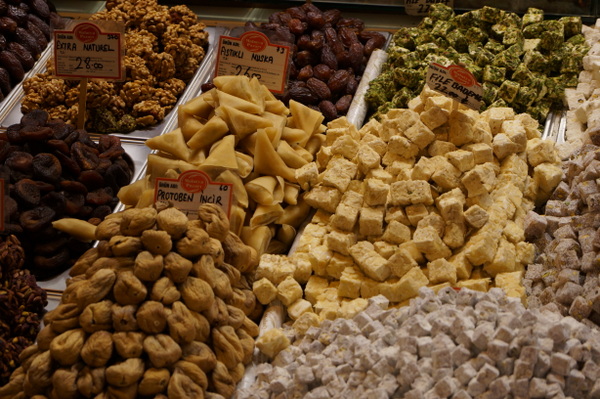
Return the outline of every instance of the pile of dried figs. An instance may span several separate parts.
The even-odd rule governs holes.
[[[89,243],[81,242],[53,228],[51,222],[64,217],[81,219],[97,224],[107,216],[118,202],[116,195],[120,187],[129,183],[132,177],[132,165],[124,158],[125,152],[118,137],[106,135],[101,137],[98,143],[94,142],[84,130],[78,130],[60,120],[49,120],[46,111],[36,110],[23,116],[19,124],[10,125],[5,132],[0,134],[0,176],[5,182],[5,231],[17,236],[25,248],[25,265],[40,278],[65,270],[89,247]]]
[[[293,49],[288,92],[286,97],[311,106],[316,106],[323,114],[327,122],[347,113],[371,53],[376,49],[384,47],[386,40],[385,36],[378,32],[364,30],[364,22],[356,18],[344,18],[340,10],[336,9],[322,11],[312,3],[308,2],[301,6],[289,8],[283,11],[270,14],[268,23],[261,24],[260,28],[274,31],[282,42],[294,43]]]
[[[25,73],[33,67],[35,62],[46,47],[50,38],[51,30],[50,26],[57,24],[60,19],[56,13],[53,5],[46,0],[32,0],[25,2],[18,0],[0,0],[0,101],[11,91],[13,87],[23,79]]]
[[[252,358],[258,327],[251,319],[256,310],[261,308],[251,290],[247,272],[252,272],[258,261],[258,255],[229,230],[229,222],[224,212],[216,205],[204,204],[199,208],[199,220],[189,221],[183,212],[160,204],[156,207],[134,208],[113,214],[99,225],[95,231],[100,244],[86,252],[73,267],[59,306],[44,316],[45,327],[38,334],[36,343],[22,353],[20,366],[12,374],[8,384],[0,388],[0,398],[146,398],[230,398]]]

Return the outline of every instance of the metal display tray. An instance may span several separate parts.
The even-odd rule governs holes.
[[[113,135],[123,138],[143,140],[160,135],[169,129],[173,122],[171,121],[177,121],[177,115],[176,108],[198,94],[202,84],[209,80],[213,73],[216,60],[214,48],[218,42],[218,37],[228,32],[225,27],[206,27],[205,30],[209,35],[209,44],[204,58],[196,72],[188,84],[172,110],[166,115],[165,119],[158,124],[146,129],[134,131],[130,133],[113,133]],[[22,83],[19,83],[11,92],[7,98],[0,104],[0,125],[7,126],[20,122],[23,115],[21,111],[21,103],[25,95],[23,90]],[[29,71],[24,80],[38,73],[43,73],[46,69],[46,63],[52,55],[52,50],[53,44],[51,42],[34,67]],[[98,133],[88,132],[92,135],[98,135]]]

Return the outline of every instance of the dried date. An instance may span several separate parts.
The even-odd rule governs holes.
[[[326,23],[325,17],[324,17],[323,13],[319,12],[308,11],[307,16],[307,22],[310,28],[317,29],[321,29]]]
[[[364,52],[366,56],[370,56],[372,52],[376,49],[381,49],[385,45],[386,39],[383,35],[377,32],[370,32],[371,35],[365,43]]]
[[[350,66],[356,71],[358,71],[363,63],[364,51],[364,47],[361,43],[357,41],[350,46],[348,53],[348,61]]]
[[[355,31],[348,27],[344,26],[338,29],[338,36],[342,42],[346,47],[350,47],[353,43],[358,43],[359,41],[358,37]]]
[[[345,89],[349,79],[350,79],[350,73],[346,70],[342,69],[335,71],[327,83],[328,86],[332,92],[339,92],[344,89]]]
[[[313,77],[307,80],[307,87],[321,100],[329,100],[331,97],[331,92],[327,84],[320,80]]]
[[[358,87],[360,79],[360,77],[350,77],[346,86],[346,91],[345,89],[346,94],[354,95]]]
[[[338,68],[338,62],[336,57],[332,50],[328,45],[324,45],[322,49],[320,60],[322,64],[326,65],[328,67],[332,70],[337,70]]]
[[[335,103],[335,107],[336,109],[338,114],[344,115],[347,113],[352,101],[353,97],[350,93],[339,98],[337,102]]]
[[[307,65],[311,65],[315,63],[315,57],[312,52],[305,50],[301,51],[299,51],[296,56],[296,66],[301,68]]]
[[[325,100],[320,102],[318,106],[320,111],[325,117],[328,120],[332,120],[337,118],[338,117],[338,113],[336,107],[331,101]]]
[[[307,15],[305,11],[300,7],[291,7],[286,10],[286,12],[292,16],[292,18],[294,18],[304,22],[307,20]]]
[[[324,12],[323,15],[326,23],[332,25],[336,25],[340,19],[342,14],[340,10],[336,9],[332,9]]]
[[[297,79],[302,81],[306,81],[311,78],[313,78],[313,67],[310,65],[306,65],[298,72]]]
[[[297,84],[294,84],[289,86],[289,95],[291,99],[295,100],[304,104],[315,104],[319,101],[317,97],[308,87]]]
[[[294,18],[289,21],[287,25],[291,33],[295,34],[296,35],[300,35],[304,33],[308,27],[308,24],[296,18]]]
[[[322,49],[322,48],[325,43],[325,37],[324,33],[320,30],[313,30],[310,35],[310,39],[309,49],[316,52]]]
[[[330,67],[324,64],[319,64],[314,67],[313,68],[313,73],[314,77],[325,82],[327,82],[330,77],[331,77],[332,71]]]

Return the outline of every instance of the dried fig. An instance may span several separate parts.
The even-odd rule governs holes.
[[[243,360],[244,354],[240,341],[232,326],[222,326],[211,329],[212,340],[218,361],[222,362],[229,369],[233,368]]]
[[[126,332],[130,331],[134,331],[138,330],[137,321],[135,315],[137,308],[135,305],[131,305],[121,306],[117,304],[113,304],[111,310],[112,308],[112,322],[114,330],[119,332],[122,331]]]
[[[192,321],[195,327],[195,332],[196,334],[194,340],[200,342],[206,342],[210,335],[210,324],[206,318],[201,314],[196,312],[192,312]]]
[[[50,344],[50,353],[53,359],[61,365],[64,366],[70,366],[76,363],[79,358],[82,348],[85,342],[86,334],[82,329],[73,329],[65,332],[56,337]]]
[[[107,331],[97,331],[89,336],[86,341],[81,350],[81,357],[86,364],[92,367],[102,367],[107,364],[112,355],[113,349],[113,342],[111,333]]]
[[[181,211],[174,207],[170,207],[159,212],[156,217],[156,221],[159,229],[166,231],[173,239],[178,239],[182,237],[187,229],[188,217]]]
[[[59,333],[55,332],[49,325],[47,325],[41,329],[36,338],[37,345],[40,351],[45,351],[49,349],[50,343]],[[23,364],[22,360],[20,364]]]
[[[175,370],[169,381],[167,389],[167,393],[169,398],[183,399],[202,398],[204,397],[204,392],[202,388],[198,385],[192,381],[192,379],[179,370]]]
[[[204,371],[197,365],[191,362],[182,360],[175,364],[174,369],[182,372],[189,377],[194,383],[198,385],[205,391],[208,387],[208,380],[206,375]]]
[[[57,333],[61,333],[79,326],[79,318],[81,311],[76,304],[70,303],[62,303],[44,317],[44,322],[48,324],[53,331]]]
[[[201,342],[197,341],[193,341],[190,343],[182,346],[182,360],[188,361],[195,364],[201,368],[205,373],[209,373],[213,370],[215,366],[217,361],[216,356],[209,346]]]
[[[52,129],[47,127],[31,126],[24,126],[19,130],[19,134],[24,138],[28,140],[35,141],[44,141],[51,137],[53,133]],[[33,143],[29,143],[30,145]]]
[[[20,214],[19,220],[21,225],[26,231],[33,232],[39,231],[50,225],[51,221],[53,220],[55,215],[55,211],[50,208],[46,206],[40,206],[24,212]]]
[[[154,255],[148,251],[142,251],[136,256],[134,269],[133,270],[134,275],[140,279],[140,280],[150,282],[155,281],[161,276],[164,265],[164,261],[162,255]]]
[[[50,351],[49,351],[39,352],[32,360],[29,369],[27,370],[24,383],[22,387],[26,395],[32,396],[44,392],[44,389],[52,385],[53,364]]]
[[[82,170],[91,170],[96,169],[100,161],[97,150],[91,147],[84,144],[80,141],[76,141],[71,147],[71,152],[72,156],[76,161]]]
[[[177,301],[172,304],[172,312],[168,315],[167,320],[169,328],[169,334],[177,343],[182,344],[188,343],[194,340],[196,333],[192,313],[182,302]]]
[[[228,370],[226,366],[221,362],[217,361],[217,363],[211,375],[211,382],[217,393],[227,398],[232,396],[235,391],[235,383]]]
[[[145,369],[143,360],[139,358],[129,358],[122,362],[106,368],[106,382],[112,386],[121,387],[127,387],[139,381],[143,375]]]
[[[208,283],[200,279],[192,277],[188,277],[180,286],[181,296],[185,304],[193,311],[201,312],[210,308],[214,303],[215,298],[213,291]]]
[[[167,387],[170,377],[170,373],[168,369],[164,368],[148,368],[144,373],[138,387],[138,393],[143,396],[152,396],[164,392]],[[176,365],[180,363],[178,362]]]
[[[94,206],[99,206],[108,204],[112,202],[114,198],[114,193],[111,187],[107,186],[88,192],[85,198],[86,202],[87,203]]]
[[[135,305],[144,301],[147,295],[147,290],[143,283],[134,275],[132,271],[122,271],[117,276],[113,289],[113,294],[116,301],[121,305]]]
[[[88,333],[93,333],[97,331],[106,330],[110,329],[112,325],[112,301],[109,300],[106,300],[88,305],[81,313],[79,320],[80,325],[83,330]]]
[[[157,211],[153,208],[147,207],[149,208],[131,208],[122,212],[121,230],[122,234],[133,236],[140,236],[144,231],[152,228],[156,221]]]
[[[53,183],[57,183],[61,179],[62,175],[62,167],[59,160],[53,155],[49,153],[39,153],[33,157],[32,163],[33,167],[34,176],[39,179],[45,181]]]
[[[174,283],[180,283],[184,282],[187,278],[192,268],[192,262],[175,252],[169,252],[164,258],[164,270],[165,276],[169,277]]]
[[[165,255],[169,254],[173,246],[173,243],[170,235],[166,231],[158,230],[147,230],[142,233],[141,237],[141,241],[144,248],[150,252],[157,255]],[[166,262],[166,256],[165,259]]]
[[[14,192],[18,200],[23,204],[28,207],[32,207],[36,206],[40,204],[40,190],[36,182],[30,179],[22,179],[14,185]]]
[[[150,361],[154,367],[159,368],[170,366],[172,365],[180,359],[182,355],[182,349],[170,336],[163,334],[156,334],[158,335],[147,336],[144,340],[143,344],[144,350],[148,355]]]
[[[142,251],[143,247],[141,239],[138,237],[127,236],[121,235],[117,235],[112,237],[109,241],[109,245],[112,252],[116,256],[133,256]]]
[[[157,301],[146,301],[138,308],[136,315],[136,319],[139,327],[144,333],[155,334],[163,332],[167,325],[167,319],[168,321],[167,313],[163,304]]]
[[[123,358],[136,358],[141,356],[143,352],[143,342],[146,337],[144,333],[140,332],[116,332],[112,334],[112,337],[116,352]]]
[[[105,385],[105,368],[95,368],[91,369],[86,366],[79,373],[77,380],[77,387],[79,392],[84,396],[89,398],[95,396],[101,392]]]
[[[150,297],[152,300],[159,301],[165,305],[169,305],[176,301],[180,299],[181,295],[179,291],[172,281],[167,277],[162,277],[155,282],[151,292]]]
[[[78,181],[81,183],[89,190],[94,190],[99,189],[105,187],[106,183],[104,178],[98,171],[94,170],[84,170],[79,174]]]

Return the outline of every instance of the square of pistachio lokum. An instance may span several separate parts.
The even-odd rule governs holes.
[[[526,52],[523,58],[523,62],[531,71],[535,72],[546,73],[548,66],[548,60],[540,51],[531,50]]]
[[[515,44],[519,44],[522,45],[524,40],[524,38],[523,33],[521,29],[514,27],[512,27],[507,29],[503,37],[502,43],[506,46],[511,46]]]
[[[516,97],[520,87],[519,83],[509,80],[505,80],[500,86],[498,91],[497,96],[505,101],[510,104],[514,101]]]
[[[522,23],[524,27],[531,24],[538,23],[544,20],[544,14],[543,10],[534,8],[529,8],[525,14],[524,14],[522,19]]]
[[[485,31],[477,27],[473,26],[473,27],[468,28],[466,32],[465,33],[465,37],[469,43],[476,43],[483,42],[487,41],[488,36],[485,32]]]
[[[494,57],[492,62],[494,66],[503,67],[509,70],[515,70],[521,63],[519,55],[514,52],[512,52],[508,50],[503,51],[499,53]]]
[[[432,4],[429,13],[429,17],[433,20],[451,20],[454,16],[454,12],[452,8],[447,6],[443,4]]]
[[[531,105],[536,99],[537,93],[528,87],[526,86],[520,86],[517,94],[514,100],[514,103],[527,107]]]
[[[581,17],[573,16],[560,17],[559,22],[563,23],[564,29],[564,34],[565,38],[569,38],[575,35],[581,34],[582,30],[582,22]]]
[[[450,21],[443,20],[439,20],[437,21],[436,21],[431,31],[432,34],[436,36],[444,36],[446,35],[453,30],[456,29],[456,25],[450,22]]]
[[[490,82],[483,82],[482,86],[483,88],[483,100],[485,104],[489,104],[493,103],[496,99],[497,93],[499,89],[499,87],[494,84]]]
[[[521,63],[514,70],[512,76],[512,80],[516,81],[522,85],[529,85],[534,77],[533,73],[529,70],[525,64]]]
[[[495,40],[489,40],[484,46],[484,48],[494,54],[498,54],[500,52],[505,50],[505,46],[501,43]]]
[[[485,6],[479,10],[479,16],[480,20],[490,23],[497,23],[501,21],[505,13],[503,10],[493,7]]]
[[[451,47],[461,52],[465,51],[468,45],[468,43],[466,39],[459,29],[455,29],[449,33],[446,37],[446,39]]]
[[[506,68],[492,65],[486,65],[483,69],[483,81],[493,83],[499,85],[505,80],[506,74]]]

